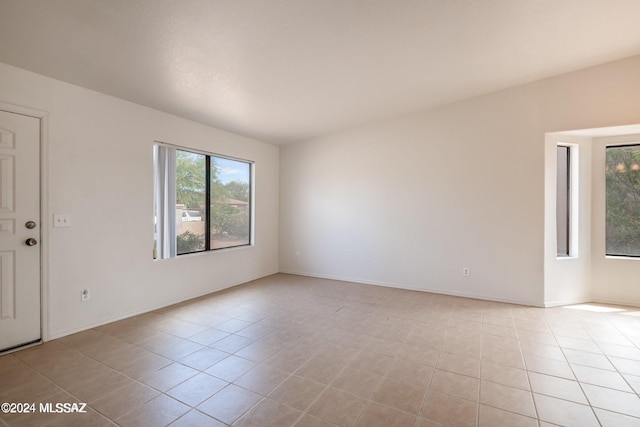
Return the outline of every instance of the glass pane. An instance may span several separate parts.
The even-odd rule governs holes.
[[[640,145],[629,146],[607,147],[606,152],[606,251],[607,255],[640,256]]]
[[[563,146],[557,146],[557,197],[556,204],[557,244],[557,256],[569,256],[569,208],[570,204],[569,193],[569,147]]]
[[[177,255],[205,250],[205,218],[204,213],[206,202],[206,168],[205,155],[198,154],[185,151],[176,150],[176,225]]]
[[[210,245],[211,249],[217,249],[250,244],[251,209],[250,205],[251,197],[251,167],[249,163],[221,158],[211,157],[211,240]]]

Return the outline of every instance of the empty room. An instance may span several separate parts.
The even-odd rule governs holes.
[[[640,426],[640,7],[637,0],[0,0],[0,426],[167,426],[382,427]]]

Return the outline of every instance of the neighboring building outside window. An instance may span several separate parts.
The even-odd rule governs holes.
[[[252,162],[158,144],[154,148],[155,193],[154,250],[154,258],[170,258],[180,255],[234,247],[251,245],[252,225]]]

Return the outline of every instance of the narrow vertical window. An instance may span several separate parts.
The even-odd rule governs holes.
[[[251,215],[252,163],[248,161],[233,159],[185,150],[158,144],[154,149],[155,188],[154,229],[154,258],[171,258],[179,255],[247,245],[251,245]]]
[[[571,164],[570,166],[571,157],[570,152],[571,150],[569,146],[563,146],[559,145],[557,148],[557,183],[556,218],[557,240],[557,256],[561,257],[570,255],[570,233],[571,229],[570,225],[571,205]]]
[[[640,144],[634,145],[612,146],[606,147],[606,163],[605,167],[606,181],[606,255],[616,256],[640,257]]]

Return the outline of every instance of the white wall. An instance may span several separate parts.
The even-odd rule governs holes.
[[[588,302],[592,300],[591,285],[592,238],[591,240],[592,177],[591,138],[566,135],[565,133],[551,133],[546,136],[545,185],[545,272],[544,280],[545,286],[545,306],[552,306]],[[557,146],[560,143],[571,146],[571,204],[570,257],[557,257],[556,222],[556,198]]]
[[[71,216],[72,227],[48,229],[48,257],[49,273],[46,280],[49,303],[44,307],[49,319],[45,337],[54,338],[99,324],[142,312],[258,278],[278,271],[278,216],[279,148],[246,138],[12,67],[0,63],[0,102],[48,111],[47,154],[44,160],[49,193],[45,195],[48,208],[46,214],[65,213]],[[152,260],[153,232],[153,171],[152,148],[157,140],[255,161],[255,246],[157,261]],[[90,287],[92,296],[89,302],[80,303],[80,290]]]
[[[589,284],[576,282],[566,291],[558,288],[563,281],[554,279],[545,287],[545,188],[545,136],[546,132],[640,123],[640,56],[537,82],[444,107],[283,148],[281,154],[281,236],[280,267],[282,271],[537,305],[573,302],[589,294]],[[471,276],[464,278],[461,269],[470,266]],[[628,268],[640,274],[640,263]]]

